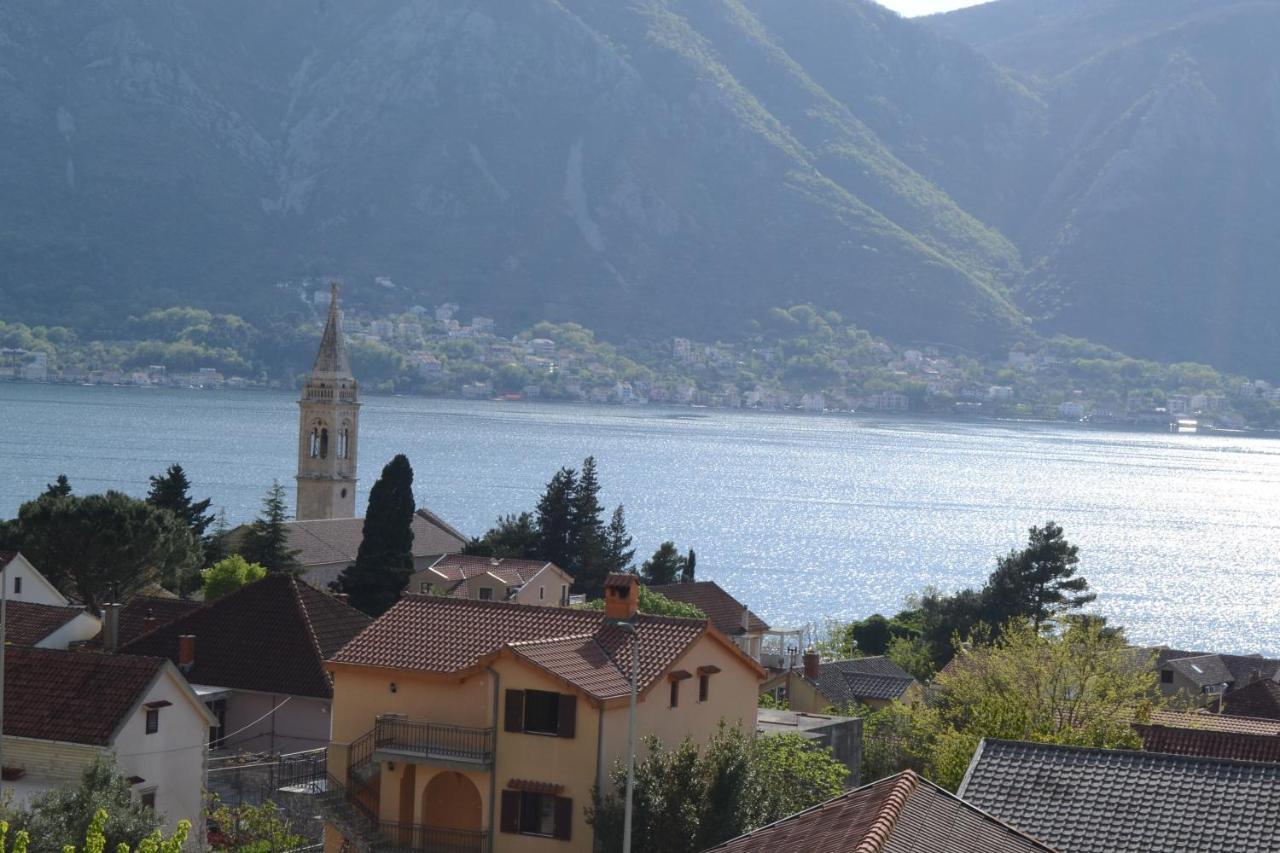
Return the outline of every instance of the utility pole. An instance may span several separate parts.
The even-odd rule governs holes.
[[[8,586],[7,577],[4,570],[8,566],[0,566],[0,796],[3,792],[3,769],[4,743],[3,739],[4,709],[5,655],[6,632],[7,590]],[[0,801],[3,801],[2,795]]]
[[[624,620],[610,619],[606,622],[627,632],[631,637],[631,655],[630,706],[627,748],[627,770],[624,815],[624,827],[622,853],[631,853],[633,802],[635,771],[635,756],[639,659],[638,650],[638,635],[634,623]]]

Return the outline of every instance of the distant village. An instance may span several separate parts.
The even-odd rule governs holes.
[[[49,813],[110,801],[146,832],[176,833],[170,849],[480,852],[646,850],[682,851],[873,850],[1094,853],[1119,850],[1260,852],[1280,836],[1280,660],[1253,655],[1131,646],[1103,618],[1073,612],[1092,599],[1060,528],[1033,529],[1027,552],[1009,554],[978,597],[924,598],[918,610],[853,623],[822,639],[807,627],[769,625],[729,589],[694,576],[694,557],[660,566],[661,550],[636,570],[618,511],[608,532],[554,560],[496,553],[505,532],[470,539],[428,508],[394,503],[396,459],[382,471],[364,518],[356,505],[361,391],[346,346],[346,325],[331,302],[316,357],[299,399],[295,519],[270,495],[261,520],[214,536],[223,556],[197,589],[128,571],[109,582],[83,561],[110,559],[89,549],[72,559],[42,532],[40,518],[74,517],[80,498],[62,477],[0,533],[20,547],[0,552],[0,651],[4,683],[0,808],[20,833],[58,832],[90,821],[75,813],[50,830]],[[538,513],[561,495],[569,528],[547,540],[563,546],[601,522],[586,466],[580,478],[553,480]],[[208,501],[193,503],[179,469],[170,468],[147,500],[204,531]],[[902,369],[946,380],[946,359],[920,351],[902,355]],[[523,351],[539,369],[568,361],[561,349],[532,338]],[[487,339],[487,323],[456,324],[447,305],[435,318],[447,331]],[[715,358],[678,341],[679,359]],[[103,814],[98,830],[131,842]],[[947,619],[978,606],[962,630]]]
[[[905,414],[1046,420],[1175,431],[1235,430],[1280,427],[1280,389],[1263,380],[1232,378],[1195,365],[1162,366],[1080,348],[1079,342],[1050,341],[1033,348],[1017,347],[995,361],[941,346],[898,347],[857,330],[848,332],[804,307],[776,312],[795,324],[815,325],[827,339],[788,329],[765,329],[745,341],[708,343],[678,336],[654,343],[619,346],[603,343],[581,326],[544,323],[508,338],[488,316],[465,316],[455,302],[429,308],[415,306],[403,314],[381,317],[351,311],[341,321],[357,362],[368,361],[368,391],[483,400],[531,400],[812,412]],[[92,357],[54,365],[47,349],[0,348],[0,379],[80,384],[194,388],[289,388],[295,379],[257,372],[229,373],[215,365],[177,369],[165,364],[94,366]],[[318,286],[302,292],[318,317],[327,310],[328,291]]]

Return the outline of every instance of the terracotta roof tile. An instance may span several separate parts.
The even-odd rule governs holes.
[[[6,606],[6,626],[5,639],[8,644],[19,646],[34,646],[58,629],[85,611],[81,607],[49,605],[23,601],[7,601]]]
[[[596,641],[594,634],[584,634],[576,636],[510,643],[509,647],[519,656],[574,685],[597,698],[606,699],[629,695],[630,689],[629,678]]]
[[[1203,711],[1191,712],[1169,711],[1156,711],[1149,722],[1154,726],[1270,736],[1280,736],[1280,720],[1212,713]]]
[[[702,610],[720,632],[728,636],[735,636],[747,633],[759,634],[769,630],[769,625],[747,609],[747,632],[743,627],[743,613],[745,606],[713,581],[695,581],[697,582],[650,586],[650,590],[673,600],[693,605]]]
[[[1142,739],[1144,749],[1156,752],[1257,761],[1280,762],[1280,721],[1230,716],[1201,712],[1197,713],[1162,711],[1154,714],[1149,724],[1134,723],[1134,727]]]
[[[121,608],[118,643],[122,645],[188,614],[202,606],[202,602],[171,598],[165,598],[146,596],[136,596]]]
[[[178,662],[178,636],[189,633],[196,636],[195,664],[186,677],[194,684],[328,699],[332,694],[331,683],[322,661],[371,623],[368,616],[288,575],[271,575],[201,607],[121,647],[121,653],[163,656]]]
[[[321,519],[288,522],[288,547],[297,552],[297,558],[304,567],[354,562],[363,536],[363,518]],[[428,510],[422,509],[416,512],[412,521],[413,538],[412,555],[417,558],[458,552],[467,541],[464,536]]]
[[[631,636],[624,630],[606,624],[604,614],[598,611],[408,594],[331,659],[337,663],[450,673],[466,670],[508,645],[516,652],[562,674],[571,672],[582,678],[583,690],[612,690],[604,663],[584,641],[587,636],[608,660],[629,662]],[[635,623],[640,640],[640,690],[654,682],[707,628],[705,621],[638,614]],[[530,645],[532,641],[558,640],[543,647]],[[580,642],[576,651],[571,647],[574,641]]]
[[[1274,719],[1280,720],[1280,684],[1270,678],[1264,678],[1228,692],[1222,697],[1223,711],[1224,715]]]
[[[805,851],[809,853],[922,853],[926,851],[947,851],[951,853],[1053,853],[1052,849],[968,804],[908,770],[852,791],[711,849],[725,853],[777,853],[781,851]]]
[[[1218,853],[1250,853],[1273,849],[1280,834],[1280,765],[1140,751],[1093,749],[986,739],[979,745],[959,793],[963,799],[1069,853],[1116,853],[1120,851],[1214,851]]]
[[[508,585],[524,584],[550,564],[546,561],[508,558],[495,558],[456,554],[446,554],[430,566],[432,570],[438,572],[451,582],[459,582],[477,575],[492,573]]]
[[[124,716],[136,705],[165,663],[158,657],[117,656],[57,650],[11,647],[5,651],[4,735],[106,746]]]

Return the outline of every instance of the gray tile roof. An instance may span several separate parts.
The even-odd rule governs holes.
[[[1203,655],[1205,656],[1181,658],[1170,661],[1167,666],[1179,673],[1199,687],[1222,684],[1228,684],[1234,681],[1232,673],[1219,655]]]
[[[1125,750],[1108,750],[984,739],[977,750],[958,794],[962,799],[1066,853],[1153,853],[1159,851],[1210,851],[1217,853],[1251,853],[1276,849],[1280,833],[1280,765]]]
[[[886,657],[878,656],[821,663],[815,686],[833,705],[838,706],[868,700],[892,700],[900,698],[915,682],[912,676]]]
[[[288,547],[297,552],[297,559],[304,569],[315,566],[354,562],[363,536],[363,518],[321,519],[287,522]],[[466,544],[466,537],[427,509],[419,509],[411,522],[414,539],[411,550],[415,558],[456,553]]]

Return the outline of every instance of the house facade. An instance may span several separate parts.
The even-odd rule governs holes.
[[[4,595],[6,602],[6,644],[66,650],[71,644],[89,640],[99,633],[101,621],[82,607],[72,603],[19,552],[0,552],[0,584],[4,584]]]
[[[78,782],[85,769],[101,754],[114,753],[119,770],[130,779],[135,797],[163,815],[170,831],[182,818],[192,821],[195,839],[202,837],[203,787],[208,733],[215,720],[172,664],[159,658],[114,656],[55,650],[12,647],[6,650],[4,735],[6,776],[17,776],[0,784],[19,806],[51,788]]]
[[[410,593],[439,595],[480,600],[506,601],[541,606],[567,606],[574,578],[553,563],[545,561],[450,554],[442,556],[428,567],[411,575],[407,588]]]
[[[748,608],[713,581],[695,581],[693,582],[650,586],[650,590],[673,600],[693,605],[702,610],[720,632],[733,639],[743,651],[757,661],[762,661],[762,646],[765,635],[770,631],[770,626]]]
[[[860,706],[878,711],[894,702],[911,702],[923,696],[922,686],[909,674],[884,656],[867,657],[841,661],[821,662],[817,654],[810,652],[803,655],[803,666],[775,674],[762,684],[761,693],[786,702],[792,710],[819,714],[832,707],[839,713]]]
[[[349,843],[359,849],[369,838],[412,846],[436,846],[458,851],[591,851],[595,840],[584,815],[594,786],[606,786],[611,768],[625,756],[629,714],[631,642],[639,655],[638,735],[656,734],[665,744],[708,740],[722,721],[755,729],[756,692],[763,670],[705,621],[637,615],[638,587],[633,576],[613,576],[606,588],[606,612],[408,594],[328,663],[334,679],[333,736],[328,759],[330,778],[346,781],[341,803],[332,812],[326,832],[326,850],[336,853]],[[635,627],[633,636],[610,620],[622,620]]]
[[[369,624],[369,617],[292,576],[277,573],[208,603],[121,646],[120,653],[165,657],[174,663],[217,719],[209,736],[215,749],[280,754],[324,747],[329,741],[332,686],[322,662]]]

